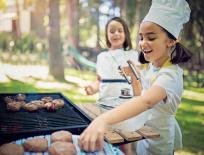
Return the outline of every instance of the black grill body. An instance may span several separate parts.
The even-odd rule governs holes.
[[[67,98],[60,93],[22,93],[26,95],[26,103],[27,103],[33,100],[39,100],[44,97],[49,96],[55,99],[62,99],[65,103],[64,107],[54,112],[49,112],[45,109],[40,109],[34,112],[28,112],[23,109],[17,112],[10,112],[6,110],[6,104],[3,97],[10,96],[14,96],[18,95],[14,93],[12,94],[0,94],[0,144],[27,137],[41,135],[51,134],[53,132],[59,130],[67,130],[74,134],[80,134],[89,124],[91,119],[82,111]]]

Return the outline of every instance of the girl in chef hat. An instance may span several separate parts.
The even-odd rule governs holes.
[[[145,68],[141,72],[141,80],[143,87],[142,95],[134,98],[124,104],[105,113],[96,118],[84,131],[80,136],[79,143],[80,147],[86,151],[93,151],[103,148],[104,133],[109,126],[139,114],[151,108],[152,117],[146,122],[146,126],[148,126],[160,133],[160,138],[154,139],[145,139],[138,142],[137,149],[137,155],[170,155],[174,154],[174,150],[178,149],[182,147],[182,136],[181,131],[175,117],[179,104],[180,104],[183,90],[183,70],[179,65],[188,61],[191,56],[189,51],[177,40],[184,23],[188,22],[190,15],[190,9],[188,3],[184,0],[152,0],[152,4],[148,13],[143,20],[139,29],[139,46],[141,49],[139,59],[141,63],[147,64]]]

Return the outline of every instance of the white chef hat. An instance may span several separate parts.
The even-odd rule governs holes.
[[[165,29],[169,32],[176,38],[178,38],[180,32],[183,27],[183,24],[189,21],[190,13],[191,10],[190,9],[188,3],[184,0],[152,0],[152,4],[148,13],[143,20],[143,22],[148,21],[155,23],[159,25]]]

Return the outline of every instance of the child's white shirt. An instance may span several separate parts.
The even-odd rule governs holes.
[[[183,70],[177,65],[172,65],[167,67],[161,68],[156,68],[152,65],[150,63],[148,69],[144,70],[141,75],[142,75],[142,83],[144,91],[149,88],[153,85],[159,86],[165,89],[167,96],[167,98],[154,106],[150,111],[152,115],[151,119],[146,122],[146,125],[149,126],[155,130],[160,133],[160,138],[153,140],[143,140],[138,142],[137,151],[139,155],[172,155],[174,150],[182,148],[182,135],[178,124],[175,118],[176,113],[181,100],[183,89]]]
[[[115,80],[120,79],[125,80],[125,79],[119,72],[118,67],[121,66],[121,67],[128,66],[127,61],[130,60],[136,64],[136,65],[140,66],[140,64],[138,61],[138,53],[135,51],[125,51],[121,49],[119,49],[112,51],[108,51],[100,53],[97,58],[97,74],[100,76],[102,80],[107,79],[111,79]],[[114,83],[105,83],[101,82],[100,84],[99,95],[98,103],[101,110],[101,112],[105,112],[112,108],[109,108],[101,107],[101,105],[108,107],[111,106],[111,107],[115,107],[123,103],[129,99],[123,99],[118,97],[121,95],[121,89],[127,88],[130,89],[130,95],[133,95],[133,92],[131,84],[126,83],[122,82]],[[129,131],[129,132],[138,130],[139,129],[143,126],[147,119],[149,115],[149,111],[141,113],[141,114],[129,119],[111,126],[114,129],[121,129],[124,131]]]
[[[124,51],[123,49],[118,49],[111,51],[107,51],[100,53],[97,57],[97,73],[101,78],[102,80],[106,79],[111,80],[111,79],[116,80],[125,80],[125,79],[119,72],[118,67],[121,66],[121,67],[128,66],[127,61],[130,60],[134,62],[137,66],[139,64],[138,61],[138,52],[132,50],[128,51]],[[131,90],[130,94],[132,95],[133,93],[131,85],[126,82],[105,83],[101,82],[100,84],[99,93],[99,101],[107,100],[117,98],[119,97],[121,93],[121,89],[126,88],[130,89]]]

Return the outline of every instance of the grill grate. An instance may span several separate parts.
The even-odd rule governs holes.
[[[42,97],[49,96],[55,99],[60,99],[64,100],[65,104],[63,108],[59,109],[55,112],[49,112],[44,109],[40,109],[35,112],[28,112],[22,109],[18,112],[8,112],[3,99],[7,96],[14,96],[18,94],[0,94],[0,143],[4,143],[21,138],[25,138],[30,136],[34,136],[44,134],[49,134],[55,131],[64,129],[69,131],[75,134],[80,134],[87,126],[90,122],[90,119],[79,109],[68,99],[60,93],[25,93],[26,97],[27,104],[29,101],[42,99]]]

